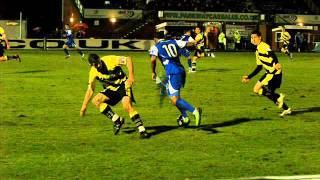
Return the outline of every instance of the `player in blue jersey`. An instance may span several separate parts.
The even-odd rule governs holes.
[[[188,62],[188,69],[190,73],[192,70],[192,60],[190,55],[190,51],[188,49],[184,49],[182,50],[186,52],[182,52],[182,56],[183,54],[186,58],[187,56]],[[183,41],[189,42],[193,42],[196,41],[192,38],[191,34],[191,30],[186,30],[184,34],[185,35],[182,35],[180,39]]]
[[[166,94],[166,81],[165,77],[161,76],[157,76],[155,80],[156,83],[160,89],[160,104],[162,105],[164,99]],[[188,60],[189,72],[191,71],[191,67],[192,63],[191,56],[190,57],[191,54],[189,50],[185,48],[182,48],[178,50],[180,54],[187,58]],[[183,36],[179,37],[172,37],[172,39],[179,39],[188,42],[194,42],[194,39],[189,35],[191,35],[191,31],[188,32],[190,33],[186,32]],[[149,51],[150,53],[152,49],[156,47],[155,46],[154,44],[150,49]],[[154,39],[155,43],[156,43],[160,40],[156,38]],[[168,35],[167,38],[169,38]]]
[[[79,53],[80,54],[82,58],[84,58],[84,54],[76,45],[74,41],[72,31],[67,23],[65,26],[65,35],[67,39],[64,45],[63,46],[64,51],[66,55],[66,58],[69,58],[70,56],[69,51],[68,53],[68,48],[76,48]]]
[[[194,43],[180,40],[176,40],[172,39],[168,40],[163,40],[164,36],[163,33],[157,33],[156,40],[157,44],[150,50],[152,69],[152,79],[156,80],[157,75],[156,72],[156,64],[157,56],[160,61],[165,69],[166,73],[166,81],[167,93],[170,99],[172,104],[178,108],[181,113],[177,120],[179,126],[187,126],[190,122],[189,117],[188,119],[187,111],[191,112],[195,116],[196,126],[199,126],[201,123],[201,118],[202,108],[195,108],[183,99],[180,96],[180,89],[184,86],[186,75],[185,70],[179,59],[181,54],[181,49],[184,49],[187,45],[191,47]]]

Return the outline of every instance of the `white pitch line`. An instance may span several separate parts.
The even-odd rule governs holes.
[[[320,174],[318,175],[303,175],[287,176],[266,176],[254,177],[242,178],[232,179],[235,180],[320,180]]]

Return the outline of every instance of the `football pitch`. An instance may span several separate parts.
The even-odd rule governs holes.
[[[126,123],[117,136],[113,135],[112,123],[90,104],[85,117],[81,118],[79,114],[87,87],[89,66],[86,61],[81,60],[80,55],[72,50],[70,59],[65,59],[63,51],[20,51],[22,62],[9,61],[0,63],[0,179],[218,179],[260,176],[303,175],[320,174],[320,58],[320,54],[310,53],[295,53],[292,63],[284,54],[277,54],[283,69],[283,79],[281,88],[276,91],[286,94],[286,102],[293,110],[292,115],[283,118],[279,117],[280,110],[267,98],[254,95],[253,86],[265,71],[260,72],[249,84],[241,84],[241,77],[251,72],[256,66],[254,52],[231,52],[227,53],[217,52],[215,58],[206,57],[198,62],[198,72],[187,75],[186,85],[182,92],[182,97],[192,104],[203,108],[202,126],[194,127],[193,120],[188,128],[178,128],[176,120],[179,114],[177,109],[170,104],[168,97],[161,103],[158,89],[151,77],[150,59],[147,52],[96,51],[100,56],[113,54],[133,56],[135,71],[135,82],[133,90],[136,101],[135,105],[152,137],[142,141],[120,103],[112,109],[125,118]],[[158,60],[158,72],[164,71]],[[95,92],[99,92],[102,88],[99,84]],[[182,60],[186,68],[186,58]],[[12,49],[8,54],[16,52]]]

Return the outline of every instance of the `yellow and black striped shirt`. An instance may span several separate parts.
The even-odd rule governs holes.
[[[126,65],[127,57],[122,56],[118,56],[110,55],[109,56],[105,56],[101,58],[102,63],[102,67],[101,67],[97,69],[93,66],[91,68],[89,75],[89,85],[93,83],[97,80],[101,82],[102,83],[104,88],[109,89],[115,91],[127,80],[127,77],[125,73],[122,69],[121,67],[122,65]]]
[[[266,68],[267,73],[272,74],[280,74],[281,72],[281,70],[276,70],[275,68],[275,64],[278,63],[277,57],[276,57],[274,53],[270,48],[270,47],[267,43],[263,42],[262,42],[257,46],[256,55],[256,61],[257,65],[262,65],[265,70]]]
[[[280,41],[286,44],[289,44],[291,37],[291,35],[286,31],[282,32],[281,31]]]
[[[4,41],[3,35],[5,32],[3,28],[1,26],[0,29],[0,42],[1,44],[3,40]]]
[[[197,43],[196,42],[196,47],[197,49],[201,49],[204,45],[205,42],[205,38],[203,34],[201,33],[200,33],[196,35],[195,40]]]

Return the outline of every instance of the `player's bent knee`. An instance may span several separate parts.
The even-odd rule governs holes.
[[[130,111],[132,108],[130,97],[126,96],[122,99],[123,108],[127,111]]]
[[[98,108],[99,108],[99,107],[101,103],[97,98],[93,98],[92,101],[93,105]]]
[[[92,99],[92,103],[93,103],[95,107],[99,108],[101,103],[103,103],[105,99],[102,95],[99,94],[97,95]]]
[[[260,94],[260,92],[262,88],[262,83],[260,82],[256,82],[258,83],[254,86],[253,91],[254,93],[259,94]]]
[[[178,98],[174,97],[172,97],[171,99],[171,103],[173,106],[177,106],[176,105]]]
[[[259,94],[261,88],[259,87],[254,87],[253,91],[255,94]]]

